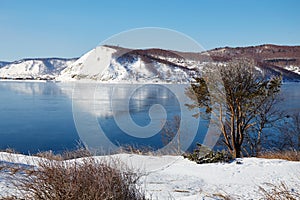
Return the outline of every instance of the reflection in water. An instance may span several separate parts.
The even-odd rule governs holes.
[[[145,85],[138,87],[129,87],[119,86],[113,89],[112,93],[110,98],[105,100],[110,102],[110,106],[105,109],[114,115],[110,117],[99,117],[98,120],[104,132],[111,142],[117,145],[130,144],[135,143],[136,146],[148,146],[162,148],[161,135],[164,131],[165,123],[171,123],[175,115],[178,115],[181,119],[181,113],[180,104],[174,93],[167,88],[160,85]],[[118,93],[124,94],[127,93],[121,100]],[[102,105],[96,112],[103,112],[103,108]],[[178,131],[178,130],[174,130],[174,137]],[[96,102],[98,95],[95,95]]]
[[[192,112],[188,110],[185,104],[190,102],[184,93],[185,89],[188,85],[157,85],[147,84],[143,85],[139,84],[78,84],[74,87],[73,100],[73,111],[76,127],[80,137],[91,149],[97,149],[101,148],[101,151],[117,149],[119,145],[133,145],[137,147],[145,147],[156,150],[168,149],[171,148],[171,140],[177,140],[180,132],[181,148],[183,151],[187,149],[196,137],[198,141],[202,141],[203,133],[206,127],[202,124],[206,122],[201,122],[202,131],[202,135],[198,134],[200,129],[198,131],[199,119],[192,118]],[[164,125],[173,123],[174,116],[178,116],[180,125],[178,130],[174,129],[168,144],[162,143],[162,135],[165,132]]]
[[[283,101],[279,106],[283,109],[288,113],[291,114],[291,113],[300,112],[300,83],[286,83],[282,85],[282,93],[281,98],[282,96]]]
[[[6,81],[1,81],[0,84],[0,90],[8,89],[20,94],[25,94],[34,96],[35,95],[57,95],[55,96],[62,95],[62,93],[61,91],[54,83],[50,82],[20,82],[12,81],[4,82]]]

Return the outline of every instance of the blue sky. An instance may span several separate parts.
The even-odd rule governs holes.
[[[46,1],[36,0],[0,0],[0,61],[11,61],[23,58],[34,57],[78,57],[96,46],[102,41],[113,35],[133,28],[150,27],[159,27],[172,29],[186,34],[194,39],[206,49],[210,49],[225,46],[243,46],[263,44],[268,43],[288,45],[300,45],[300,0],[245,0],[241,1],[235,0],[188,0],[184,1],[174,0],[131,0],[123,1],[109,0],[105,1],[81,0],[50,0]]]

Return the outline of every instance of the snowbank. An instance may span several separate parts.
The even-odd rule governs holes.
[[[147,196],[153,199],[211,199],[211,195],[215,193],[226,194],[238,199],[257,199],[261,198],[258,187],[267,183],[280,184],[281,180],[287,184],[289,188],[299,192],[300,188],[300,162],[295,162],[280,160],[273,160],[254,158],[245,158],[241,160],[242,165],[235,162],[228,164],[216,163],[218,164],[205,164],[199,165],[180,156],[147,156],[128,154],[120,154],[112,156],[118,158],[125,163],[143,174],[139,185],[146,191]],[[0,162],[7,162],[20,163],[34,166],[39,158],[15,154],[0,153]],[[0,194],[10,193],[14,193],[14,188],[7,183],[8,176],[6,171],[0,171]],[[96,159],[103,159],[103,157],[96,157]]]

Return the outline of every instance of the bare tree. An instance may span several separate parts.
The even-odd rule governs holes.
[[[279,142],[280,140],[279,148],[282,149],[291,149],[300,151],[300,111],[297,111],[289,115],[287,115],[283,122],[283,123],[279,128],[280,133],[281,133]]]
[[[241,157],[242,147],[245,138],[250,129],[259,122],[257,121],[262,109],[266,108],[270,109],[274,106],[272,99],[275,99],[277,94],[279,93],[282,79],[281,77],[274,77],[268,80],[261,76],[261,75],[255,68],[254,62],[246,59],[240,59],[231,61],[225,64],[208,64],[204,69],[203,75],[195,80],[197,81],[190,86],[185,93],[195,102],[187,105],[190,109],[198,108],[204,108],[194,115],[196,117],[209,115],[211,118],[211,123],[216,123],[220,132],[223,137],[223,142],[227,147],[231,154],[236,158]],[[265,111],[263,118],[267,123],[267,120],[271,119],[270,112]],[[264,121],[261,125],[262,130],[264,127]]]
[[[280,120],[283,120],[285,117],[285,112],[278,107],[277,104],[283,100],[277,95],[272,95],[265,99],[263,104],[257,109],[257,114],[253,120],[255,122],[252,127],[248,129],[247,133],[245,136],[245,141],[247,144],[246,148],[245,148],[249,155],[253,156],[257,156],[261,153],[263,146],[271,146],[272,138],[276,134],[265,133],[264,129],[268,129],[273,132],[277,130],[278,126],[281,126]]]
[[[294,124],[293,128],[294,126],[294,131],[297,138],[297,148],[299,152],[300,150],[300,112],[296,113],[295,114],[293,120],[294,118]]]
[[[172,121],[167,121],[161,124],[163,124],[164,125],[161,133],[161,137],[163,145],[165,146],[172,142],[173,150],[174,150],[176,154],[178,154],[182,153],[181,146],[181,141],[180,122],[180,116],[176,115],[175,115]],[[173,139],[176,137],[177,139],[173,141]],[[175,136],[177,135],[177,137]]]

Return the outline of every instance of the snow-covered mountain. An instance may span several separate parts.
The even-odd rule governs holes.
[[[201,63],[191,60],[186,60],[182,57],[169,51],[159,49],[137,50],[133,50],[110,46],[100,46],[88,52],[75,62],[62,71],[57,80],[61,81],[80,80],[94,80],[106,82],[181,82],[190,82],[195,73],[195,69],[200,67]]]
[[[197,53],[181,52],[159,49],[128,49],[115,46],[108,46],[106,45],[97,47],[88,52],[78,59],[62,59],[58,58],[32,59],[26,59],[10,63],[6,62],[0,62],[0,78],[11,79],[37,79],[63,81],[73,81],[82,80],[121,83],[119,82],[151,83],[160,82],[185,83],[190,82],[197,73],[201,71],[202,67],[208,62],[223,63],[235,58],[241,58],[241,57],[253,59],[257,64],[257,69],[267,76],[277,75],[282,74],[285,81],[300,81],[300,46],[289,46],[263,45],[252,47],[240,47],[234,48],[226,47],[213,49],[209,51]]]
[[[74,62],[76,59],[51,58],[45,58],[43,59],[25,59],[13,62],[12,63],[2,62],[3,65],[0,69],[0,78],[3,79],[24,79],[47,80],[52,80],[59,75],[61,71]]]
[[[129,49],[113,46],[100,46],[87,53],[71,65],[66,68],[57,79],[61,81],[80,80],[93,80],[105,82],[148,82],[152,83],[159,82],[186,83],[191,81],[196,73],[200,71],[207,62],[223,63],[235,58],[239,58],[243,57],[253,59],[257,64],[257,69],[267,76],[277,75],[282,74],[285,81],[300,81],[300,59],[299,55],[300,51],[300,46],[291,46],[261,45],[254,47],[232,48],[227,47],[215,49],[209,51],[197,53],[178,52],[174,51],[159,49]]]
[[[100,75],[107,65],[108,66],[110,63],[112,58],[112,54],[116,52],[114,49],[103,47],[101,46],[94,49],[93,49],[85,54],[76,61],[67,67],[66,69],[62,70],[61,75],[56,80],[63,81],[77,80],[84,79],[88,79],[97,80]]]

